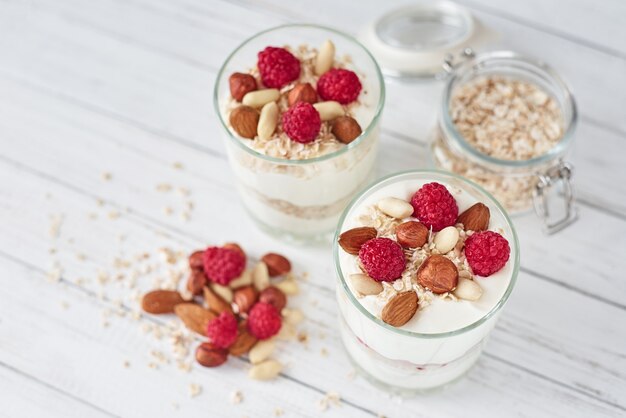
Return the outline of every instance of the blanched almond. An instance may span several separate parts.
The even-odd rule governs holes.
[[[435,245],[435,247],[441,254],[445,254],[452,250],[456,245],[459,239],[459,233],[455,226],[449,226],[436,233],[433,241]]]
[[[263,340],[258,342],[250,349],[249,354],[249,359],[252,364],[256,364],[260,363],[270,357],[273,352],[275,348],[275,344],[273,340]]]
[[[476,301],[481,297],[483,292],[481,287],[474,280],[464,279],[460,279],[455,290],[454,289],[453,294],[459,298],[472,301]]]
[[[229,283],[229,288],[234,289],[252,284],[252,270],[250,269],[246,269],[241,275],[241,276],[233,280]]]
[[[399,219],[403,219],[413,214],[414,209],[412,205],[408,202],[404,200],[392,197],[386,197],[377,202],[377,206],[381,211],[391,217]]]
[[[270,281],[268,268],[266,264],[261,261],[254,268],[252,272],[252,280],[253,284],[258,291],[262,291],[270,285]]]
[[[230,304],[233,300],[233,292],[229,287],[213,283],[211,286],[212,290],[223,299]]]
[[[303,321],[304,320],[304,316],[302,312],[298,309],[294,309],[284,308],[281,313],[284,321],[289,324],[296,325]]]
[[[334,60],[335,50],[335,46],[330,40],[326,40],[322,45],[319,50],[316,60],[315,65],[315,74],[319,76],[325,73],[332,67]]]
[[[265,104],[262,108],[257,129],[257,134],[259,138],[263,140],[267,140],[272,137],[275,131],[278,121],[278,107],[275,101]]]
[[[329,121],[334,119],[345,114],[345,112],[342,106],[339,102],[333,101],[327,101],[323,102],[318,102],[313,105],[318,112],[322,121]]]
[[[263,362],[255,365],[250,369],[249,373],[249,377],[256,380],[269,380],[274,378],[279,375],[282,370],[282,364],[275,360],[267,360]]]
[[[383,291],[383,287],[381,283],[372,279],[368,276],[364,274],[351,274],[349,277],[351,283],[353,287],[359,294],[364,295],[376,295]]]
[[[277,284],[276,285],[277,288],[282,291],[285,295],[289,295],[289,296],[298,294],[299,292],[299,287],[297,283],[294,279],[290,278],[284,280]]]
[[[249,92],[243,97],[242,102],[244,105],[249,106],[255,108],[261,108],[266,104],[275,101],[280,97],[280,93],[278,89],[263,89]]]

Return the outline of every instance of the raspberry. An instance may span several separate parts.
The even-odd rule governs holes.
[[[325,100],[333,100],[345,105],[350,103],[357,99],[362,87],[357,75],[352,71],[344,69],[331,69],[322,75],[319,79],[317,85],[318,95]]]
[[[284,48],[270,47],[266,47],[264,50],[258,53],[258,61],[257,65],[260,73],[263,84],[267,87],[272,88],[280,88],[300,77],[300,63],[297,58]]]
[[[413,216],[428,227],[432,227],[432,230],[436,232],[448,226],[454,225],[458,216],[458,207],[454,198],[444,185],[434,182],[423,185],[411,198],[411,204],[414,209]]]
[[[310,103],[304,102],[298,102],[282,114],[283,121],[282,123],[283,129],[290,139],[302,143],[307,143],[313,141],[317,136],[321,128],[321,119],[319,113]]]
[[[211,340],[215,346],[226,349],[234,343],[237,337],[238,325],[237,320],[231,312],[224,311],[216,318],[209,321],[206,331],[207,335]]]
[[[281,327],[281,318],[277,309],[272,305],[262,302],[257,302],[251,309],[248,314],[247,328],[250,333],[259,340],[267,339],[278,333]]]
[[[492,231],[476,232],[465,240],[465,255],[468,262],[474,273],[480,276],[487,277],[497,272],[503,268],[508,260],[510,255],[510,248],[507,240],[501,235]]]
[[[223,285],[228,285],[229,282],[240,276],[245,268],[246,261],[244,256],[239,252],[233,249],[217,247],[209,247],[204,251],[203,256],[204,272],[210,281]]]
[[[406,263],[405,256],[401,246],[396,242],[388,238],[374,238],[362,245],[359,254],[359,258],[368,275],[372,278],[378,281],[392,281],[400,277],[405,269]]]

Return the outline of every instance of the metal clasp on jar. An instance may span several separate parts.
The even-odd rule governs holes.
[[[548,234],[552,234],[561,230],[573,223],[578,217],[578,212],[574,204],[574,196],[573,187],[571,183],[572,171],[572,166],[568,163],[559,160],[558,164],[552,167],[542,174],[538,175],[539,180],[533,192],[533,200],[535,211],[539,217],[543,220],[544,226],[544,231]],[[562,185],[562,195],[565,212],[563,217],[552,220],[550,214],[549,206],[550,192],[553,186],[558,185],[559,181]]]
[[[458,66],[469,59],[474,58],[476,54],[472,48],[468,47],[462,50],[456,60],[453,54],[447,54],[442,65],[443,70],[435,76],[439,79],[443,79],[446,78],[455,71]]]

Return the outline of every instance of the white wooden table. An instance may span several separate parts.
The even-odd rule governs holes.
[[[288,416],[320,416],[319,402],[327,392],[338,392],[343,401],[322,413],[327,416],[479,416],[581,417],[626,416],[626,88],[626,3],[619,0],[590,1],[527,0],[523,2],[464,1],[478,19],[500,36],[495,44],[537,57],[551,63],[570,84],[578,100],[581,118],[573,157],[581,218],[576,225],[550,238],[543,235],[533,215],[515,219],[522,245],[522,268],[517,286],[479,363],[464,381],[440,393],[403,400],[385,395],[353,375],[338,338],[330,248],[293,248],[261,234],[246,216],[236,194],[211,101],[215,73],[230,50],[257,31],[286,22],[305,21],[328,25],[353,33],[389,5],[372,0],[355,2],[320,1],[88,0],[4,0],[0,2],[0,417],[162,416],[272,416],[278,407]],[[238,359],[219,369],[194,368],[186,374],[172,364],[149,368],[151,350],[167,352],[169,343],[141,332],[143,326],[163,322],[158,318],[131,319],[135,305],[133,292],[123,286],[99,285],[98,272],[110,272],[113,259],[166,246],[186,251],[228,241],[240,242],[253,256],[272,250],[289,255],[298,272],[310,272],[295,303],[306,313],[307,345],[296,342],[281,344],[277,356],[289,366],[277,380],[265,384],[246,379],[247,362]],[[427,136],[434,122],[442,85],[438,83],[388,84],[379,174],[427,165]],[[188,222],[180,218],[182,197],[156,190],[160,182],[190,189],[195,208]],[[235,389],[243,393],[244,401],[235,405],[228,399]],[[189,384],[202,386],[199,396],[189,397]],[[50,225],[60,225],[58,237],[51,237]],[[60,265],[60,281],[53,276]],[[175,213],[163,213],[169,205]],[[151,288],[145,280],[139,288]]]

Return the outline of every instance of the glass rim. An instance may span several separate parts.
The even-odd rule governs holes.
[[[573,140],[575,131],[578,121],[578,112],[574,97],[569,87],[557,73],[548,65],[543,62],[533,59],[512,51],[503,50],[480,53],[464,62],[453,72],[446,82],[441,103],[441,114],[442,128],[453,137],[454,143],[460,147],[459,152],[467,154],[476,161],[503,168],[524,168],[540,166],[561,156],[568,150]],[[453,84],[457,81],[476,65],[485,62],[491,59],[507,59],[525,64],[534,67],[546,75],[551,83],[557,87],[563,95],[564,99],[563,104],[559,104],[562,110],[569,110],[571,116],[560,141],[545,154],[526,160],[508,160],[493,157],[481,152],[467,142],[463,136],[456,128],[451,118],[449,107]]]
[[[446,171],[426,169],[422,170],[409,170],[393,173],[383,177],[370,184],[351,201],[341,215],[333,241],[333,259],[337,276],[351,303],[367,318],[377,325],[389,331],[403,336],[433,339],[449,337],[463,334],[476,328],[484,323],[498,312],[504,306],[515,286],[520,267],[520,252],[518,236],[510,218],[502,206],[492,195],[479,185],[459,175]],[[387,324],[367,310],[357,299],[350,289],[341,269],[338,240],[344,223],[348,214],[360,199],[375,188],[388,181],[407,175],[425,175],[430,176],[429,180],[435,181],[439,178],[451,178],[460,182],[483,193],[498,210],[512,232],[512,239],[515,245],[515,252],[514,257],[510,258],[514,263],[510,281],[503,295],[490,311],[479,319],[463,327],[450,331],[438,333],[421,333],[400,329]]]
[[[214,108],[223,129],[226,133],[230,141],[233,142],[241,149],[255,157],[274,163],[286,165],[305,165],[328,160],[343,154],[356,147],[365,140],[378,124],[384,106],[386,93],[384,79],[380,67],[370,51],[355,38],[352,36],[332,28],[315,24],[296,23],[281,25],[269,28],[255,34],[245,40],[230,53],[222,65],[216,76],[213,98]],[[340,36],[362,49],[371,60],[374,65],[380,91],[380,96],[376,107],[374,116],[368,125],[356,139],[334,152],[310,159],[294,160],[269,156],[261,153],[247,146],[243,143],[242,139],[232,133],[223,118],[219,105],[219,88],[220,82],[225,74],[226,67],[240,50],[251,42],[263,35],[275,31],[290,28],[307,28],[316,29],[329,32],[337,36]]]

